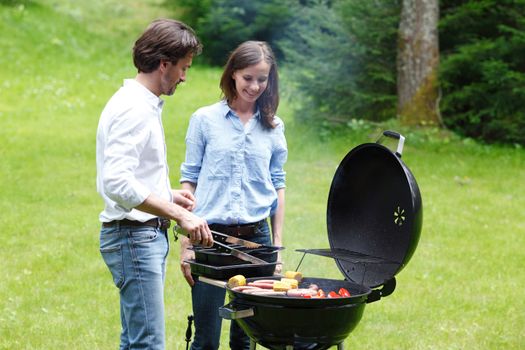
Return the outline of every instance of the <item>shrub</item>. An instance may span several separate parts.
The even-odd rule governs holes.
[[[291,76],[301,96],[301,109],[297,115],[304,119],[340,124],[345,124],[354,119],[363,119],[378,121],[394,117],[396,112],[396,90],[395,73],[397,29],[399,17],[399,4],[395,1],[382,1],[366,2],[354,0],[342,0],[335,2],[318,2],[306,5],[298,5],[294,13],[294,20],[280,44],[285,54],[287,67],[292,72]]]
[[[453,130],[465,136],[481,139],[488,142],[499,142],[525,144],[525,103],[525,67],[523,59],[525,52],[525,1],[510,1],[484,0],[482,1],[442,2],[442,19],[440,23],[441,53],[440,79],[443,92],[442,110],[444,123]]]
[[[247,40],[258,40],[267,41],[275,50],[279,59],[283,57],[274,43],[280,38],[291,16],[291,8],[287,3],[280,0],[207,0],[203,1],[181,0],[171,0],[170,5],[175,6],[181,6],[182,10],[181,18],[195,29],[204,46],[204,50],[202,56],[207,63],[220,66],[224,65],[229,54],[237,45]]]

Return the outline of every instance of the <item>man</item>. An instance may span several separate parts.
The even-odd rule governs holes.
[[[102,112],[97,132],[97,189],[106,204],[99,217],[102,224],[100,235],[100,251],[120,292],[120,307],[122,330],[120,340],[120,349],[165,349],[164,304],[163,295],[166,259],[169,248],[167,231],[171,220],[175,220],[190,236],[192,242],[210,247],[213,242],[211,233],[205,220],[191,213],[196,201],[190,191],[170,189],[165,142],[161,116],[163,104],[160,95],[173,95],[178,84],[185,81],[186,71],[190,68],[193,57],[201,52],[201,45],[191,28],[175,20],[162,19],[152,22],[136,42],[133,49],[133,60],[138,72],[135,79],[128,79],[109,101]]]

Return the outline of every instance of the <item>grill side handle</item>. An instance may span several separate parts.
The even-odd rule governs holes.
[[[393,293],[396,287],[396,280],[394,276],[393,278],[389,280],[384,284],[383,285],[381,289],[375,289],[371,291],[367,298],[366,303],[371,303],[381,299],[383,297],[385,297]]]
[[[233,320],[251,317],[254,316],[254,308],[250,307],[243,309],[234,309],[234,308],[231,302],[219,308],[219,316],[224,319]]]

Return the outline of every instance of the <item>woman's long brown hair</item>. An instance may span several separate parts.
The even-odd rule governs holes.
[[[264,92],[257,100],[256,104],[261,114],[262,125],[267,128],[275,128],[274,118],[279,104],[278,81],[278,75],[275,57],[272,50],[266,42],[258,41],[248,41],[239,45],[231,54],[226,64],[221,78],[220,85],[223,96],[230,105],[237,96],[237,92],[235,88],[235,82],[232,77],[234,72],[259,63],[263,60],[270,65],[270,69],[267,86]]]

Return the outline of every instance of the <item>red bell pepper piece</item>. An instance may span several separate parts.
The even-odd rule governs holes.
[[[333,291],[330,291],[328,295],[328,298],[337,298],[341,297],[340,295]]]
[[[351,296],[347,289],[343,288],[340,288],[338,292],[338,294],[342,297],[349,297]]]

